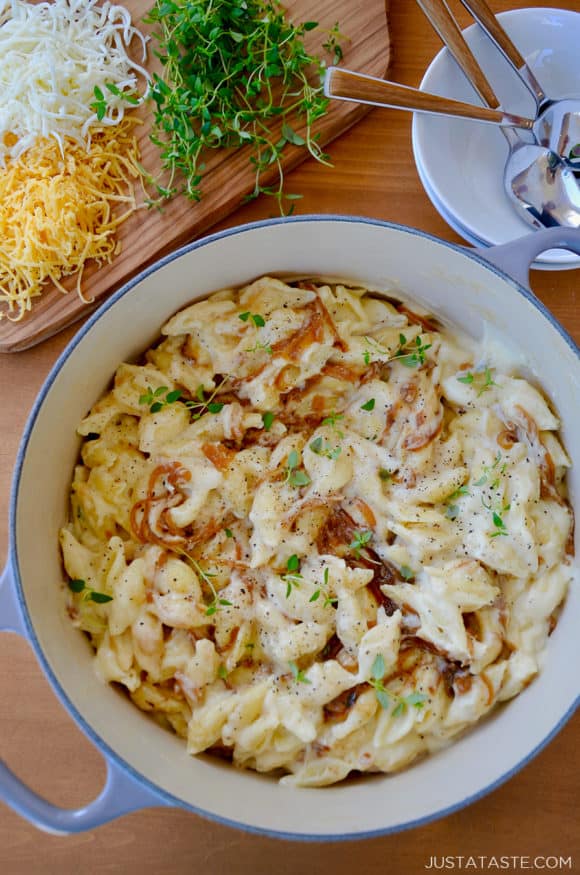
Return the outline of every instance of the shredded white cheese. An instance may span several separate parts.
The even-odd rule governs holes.
[[[106,2],[98,6],[96,0],[55,0],[34,5],[20,0],[0,0],[0,166],[4,166],[7,158],[17,158],[40,138],[54,138],[62,148],[66,136],[88,149],[92,124],[115,125],[122,119],[126,103],[122,96],[111,93],[107,82],[128,95],[136,90],[139,74],[148,80],[149,73],[129,58],[127,49],[134,38],[141,42],[143,61],[146,55],[146,39],[132,24],[130,14],[124,7]],[[107,106],[104,117],[98,120],[95,108],[95,85],[104,94]]]

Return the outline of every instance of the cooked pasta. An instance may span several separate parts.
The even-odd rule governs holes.
[[[571,578],[573,515],[566,496],[565,473],[571,463],[557,436],[559,422],[540,391],[516,373],[500,372],[477,345],[385,295],[335,281],[283,281],[266,276],[242,288],[223,290],[180,311],[162,329],[162,339],[136,364],[121,364],[111,387],[78,426],[83,445],[71,489],[71,519],[60,533],[72,620],[90,636],[100,678],[124,686],[135,704],[184,738],[190,755],[206,751],[229,757],[238,766],[281,775],[284,783],[316,787],[340,781],[352,772],[395,771],[446,744],[533,681]]]

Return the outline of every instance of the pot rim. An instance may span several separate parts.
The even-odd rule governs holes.
[[[159,797],[160,804],[188,810],[206,819],[250,833],[275,838],[307,842],[347,841],[368,839],[412,829],[438,820],[475,802],[503,784],[530,762],[558,733],[580,705],[580,694],[546,737],[531,751],[500,777],[476,792],[447,807],[419,818],[379,829],[336,835],[278,831],[259,827],[211,813],[174,796],[136,770],[109,746],[71,702],[63,686],[46,659],[27,607],[19,568],[16,526],[20,480],[28,446],[38,415],[52,386],[69,358],[100,318],[121,299],[145,279],[178,258],[214,242],[240,234],[278,225],[306,223],[347,223],[368,225],[425,238],[473,260],[509,284],[544,316],[580,361],[580,348],[544,304],[526,287],[489,261],[478,251],[447,241],[427,232],[405,225],[362,216],[339,214],[306,214],[308,215],[278,217],[242,224],[208,235],[176,249],[140,272],[109,297],[87,320],[69,342],[50,370],[35,400],[24,429],[15,463],[9,506],[9,538],[8,561],[13,571],[14,591],[30,643],[45,675],[59,700],[84,734],[108,760],[127,773],[141,786]]]

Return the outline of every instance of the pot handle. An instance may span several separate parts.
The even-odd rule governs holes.
[[[580,254],[580,229],[559,227],[540,230],[504,244],[491,247],[484,247],[473,250],[483,259],[506,273],[526,288],[529,288],[529,272],[530,266],[539,254],[550,249],[565,249]]]
[[[4,569],[0,577],[0,631],[8,631],[15,632],[28,640],[28,636],[21,611],[19,607],[10,559],[8,560]]]
[[[48,802],[29,788],[0,759],[0,799],[35,826],[51,834],[64,835],[89,830],[130,812],[149,807],[165,806],[169,804],[166,800],[116,763],[106,757],[107,773],[106,782],[99,796],[86,806],[78,809],[63,809]],[[14,631],[30,641],[18,601],[12,568],[9,561],[0,578],[0,631]]]

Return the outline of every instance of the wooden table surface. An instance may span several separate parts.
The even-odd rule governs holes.
[[[0,804],[0,872],[6,875],[25,873],[168,873],[282,875],[330,873],[419,873],[437,856],[464,855],[464,871],[474,868],[468,857],[525,857],[524,862],[507,861],[512,869],[532,868],[535,855],[571,857],[580,866],[580,839],[578,827],[578,775],[580,763],[580,720],[577,715],[535,760],[504,785],[470,807],[431,824],[397,835],[346,844],[302,845],[243,834],[178,810],[152,810],[136,813],[78,837],[53,837],[39,832]],[[330,148],[334,169],[307,162],[289,176],[290,190],[304,193],[299,212],[337,212],[366,215],[413,225],[452,241],[461,242],[436,212],[423,191],[413,163],[409,114],[387,110],[374,112]],[[57,805],[76,806],[86,803],[99,792],[106,771],[99,755],[75,727],[53,695],[27,643],[8,633],[0,637],[0,754],[20,776]],[[35,349],[0,359],[0,408],[3,412],[0,433],[0,558],[6,554],[7,506],[12,469],[22,429],[35,396],[55,358],[75,331],[71,329]],[[390,78],[415,86],[440,45],[413,0],[391,0],[390,21],[394,53]],[[533,289],[573,335],[580,341],[579,271],[534,273]],[[238,210],[223,227],[271,215],[272,204],[264,200]],[[545,4],[536,0],[494,0],[494,10]],[[559,0],[560,7],[580,11],[580,0]]]

